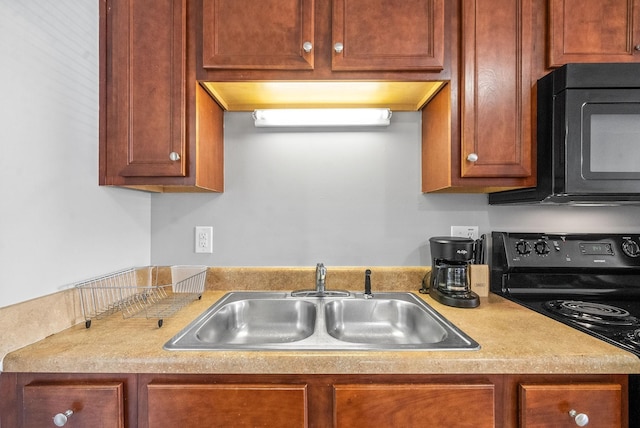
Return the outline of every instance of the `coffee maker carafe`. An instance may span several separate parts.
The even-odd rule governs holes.
[[[471,239],[456,237],[431,237],[430,242],[432,264],[431,279],[429,289],[429,295],[437,301],[448,306],[467,308],[477,307],[480,302],[479,296],[470,289],[470,270],[469,265],[475,263],[476,253],[476,241]]]

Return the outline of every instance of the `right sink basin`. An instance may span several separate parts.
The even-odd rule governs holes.
[[[367,343],[386,346],[401,345],[423,345],[439,343],[447,339],[447,329],[422,307],[415,303],[395,298],[370,299],[345,299],[332,301],[324,305],[325,319],[325,324],[328,334],[338,340],[355,343]]]
[[[478,350],[480,345],[438,313],[424,301],[411,293],[377,293],[372,296],[366,296],[361,293],[349,293],[345,296],[312,296],[273,292],[229,292],[164,345],[164,349],[171,350],[393,350]]]

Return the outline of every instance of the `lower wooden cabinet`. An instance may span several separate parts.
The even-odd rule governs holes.
[[[437,383],[435,384],[409,384],[401,385],[379,384],[364,384],[334,385],[334,427],[420,427],[424,426],[459,427],[495,427],[495,384],[469,384]]]
[[[519,388],[520,416],[520,426],[524,428],[545,427],[571,427],[587,425],[597,427],[621,427],[623,418],[621,413],[622,405],[622,386],[618,384],[598,384],[521,384]]]
[[[24,386],[23,395],[22,416],[24,427],[35,428],[54,426],[54,420],[59,426],[72,427],[83,427],[96,426],[97,421],[101,421],[99,426],[106,428],[121,428],[125,426],[124,419],[123,382],[93,382],[91,383],[70,383],[66,384],[36,383]]]
[[[137,427],[137,374],[81,374],[59,373],[12,373],[0,372],[0,428],[55,427],[54,417],[65,415],[68,421],[62,426],[70,428],[100,427],[107,428]]]
[[[575,427],[578,415],[585,414],[593,427],[628,427],[628,375],[411,375],[407,374],[355,375],[272,375],[250,374],[243,375],[149,374],[74,374],[11,373],[0,373],[0,427],[53,427],[53,416],[69,409],[74,410],[65,427],[133,427],[148,428],[171,427],[312,427],[316,428],[429,427]]]
[[[171,428],[176,427],[207,428],[215,426],[224,427],[259,427],[263,426],[289,428],[290,427],[307,427],[307,402],[306,385],[268,384],[181,384],[151,383],[147,386],[148,399],[146,412],[149,427],[160,428],[164,427]]]

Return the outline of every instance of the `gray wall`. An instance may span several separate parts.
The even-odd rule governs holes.
[[[407,265],[428,264],[427,237],[448,233],[450,224],[478,224],[483,232],[499,229],[577,231],[610,231],[639,230],[638,208],[510,208],[488,207],[484,195],[424,195],[420,193],[420,130],[418,114],[396,114],[390,128],[373,132],[328,132],[308,133],[255,130],[248,114],[226,114],[226,193],[220,194],[150,195],[142,192],[98,187],[98,2],[94,0],[0,0],[0,140],[3,150],[0,163],[0,308],[57,291],[79,280],[127,266],[148,264],[199,263],[223,266],[312,265],[321,260],[330,265]],[[214,228],[214,255],[194,255],[193,226],[211,224]]]
[[[150,195],[140,192],[98,187],[98,0],[0,0],[0,141],[3,149],[0,158],[0,307],[56,292],[79,280],[132,265],[148,264],[150,256]]]
[[[485,195],[469,194],[422,194],[420,190],[420,115],[416,113],[395,113],[390,128],[357,132],[335,131],[310,132],[255,129],[249,113],[226,113],[225,118],[225,169],[226,191],[222,194],[165,194],[152,196],[151,260],[154,264],[199,263],[216,266],[312,266],[321,261],[328,265],[362,266],[367,265],[429,265],[428,237],[449,234],[451,225],[478,225],[482,234],[494,230],[562,232],[623,231],[640,231],[640,207],[489,207]],[[194,254],[194,226],[213,226],[213,254]]]

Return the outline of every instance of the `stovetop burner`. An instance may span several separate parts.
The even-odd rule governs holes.
[[[637,329],[637,330],[627,333],[627,340],[635,345],[640,346],[640,329]]]
[[[551,312],[579,323],[586,324],[592,326],[607,327],[611,326],[616,327],[640,328],[640,320],[630,314],[627,310],[618,307],[600,303],[575,300],[552,300],[544,303],[544,307]]]

